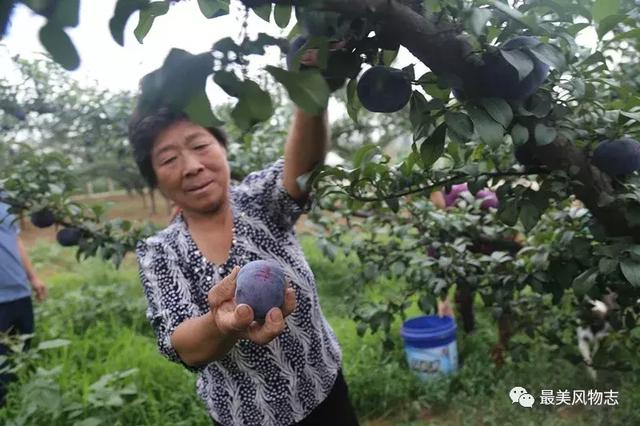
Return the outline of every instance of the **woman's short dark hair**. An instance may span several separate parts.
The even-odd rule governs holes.
[[[184,120],[190,120],[184,112],[176,111],[166,107],[162,107],[150,113],[142,114],[137,110],[132,114],[129,122],[128,135],[133,151],[134,159],[142,175],[151,187],[157,187],[157,178],[153,169],[151,159],[151,154],[155,140],[160,133],[175,123]],[[215,127],[208,127],[206,128],[226,150],[228,140],[225,133],[222,129]]]

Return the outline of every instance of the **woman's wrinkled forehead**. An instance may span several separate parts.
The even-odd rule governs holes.
[[[155,139],[151,151],[151,156],[158,156],[167,151],[177,149],[187,145],[200,138],[214,138],[214,136],[206,129],[198,125],[187,120],[181,120],[171,124],[160,132]]]

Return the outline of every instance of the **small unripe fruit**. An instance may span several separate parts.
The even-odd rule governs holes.
[[[282,268],[276,263],[272,261],[257,260],[244,265],[238,274],[236,282],[236,291],[235,296],[237,304],[248,304],[253,310],[255,319],[263,322],[269,310],[275,307],[283,306],[286,287],[285,275]]]

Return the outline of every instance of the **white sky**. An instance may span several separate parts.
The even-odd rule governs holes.
[[[124,48],[112,39],[108,24],[115,7],[116,0],[83,0],[81,4],[81,15],[78,27],[66,30],[80,54],[81,65],[73,74],[80,80],[96,81],[102,87],[136,91],[141,77],[161,66],[171,48],[180,48],[195,54],[208,51],[214,42],[228,36],[239,39],[244,10],[237,2],[232,2],[230,15],[209,20],[202,15],[195,0],[178,2],[172,5],[168,14],[157,18],[141,45],[132,33],[138,22],[138,13],[132,14],[125,29]],[[28,58],[36,56],[45,51],[38,40],[38,30],[46,21],[23,5],[17,5],[7,37],[0,44],[0,69],[6,70],[11,67],[10,56],[17,54]],[[274,23],[267,23],[251,12],[249,19],[248,31],[252,37],[261,32],[284,38],[295,24],[293,14],[289,27],[283,31]],[[280,49],[273,47],[267,49],[266,57],[252,56],[249,68],[249,75],[258,76],[266,64],[280,65]],[[212,105],[228,102],[231,98],[209,80],[207,89]],[[409,65],[412,57],[406,50],[398,59],[398,64]],[[418,63],[417,72],[427,70],[422,64]]]
[[[200,13],[196,0],[184,1],[172,5],[168,14],[156,19],[143,44],[138,43],[133,33],[138,21],[138,13],[131,16],[125,30],[125,44],[122,48],[111,37],[108,25],[117,0],[83,0],[81,4],[80,26],[67,30],[80,54],[81,67],[73,73],[78,79],[95,81],[101,86],[113,89],[137,90],[138,82],[141,77],[159,67],[171,48],[178,47],[193,53],[206,52],[216,40],[229,36],[238,39],[241,27],[242,13],[237,1],[231,5],[232,13],[228,16],[208,20]],[[38,30],[46,21],[21,4],[16,7],[8,34],[0,44],[0,72],[4,73],[11,68],[9,55],[19,54],[25,57],[32,57],[45,50],[38,41]],[[267,23],[251,13],[248,27],[251,35],[263,32],[276,36],[286,36],[293,23],[286,30],[282,30],[273,23]],[[265,64],[279,64],[280,57],[278,48],[270,48],[266,57],[253,56],[249,69],[249,75],[258,75]],[[401,67],[415,62],[417,77],[426,71],[425,67],[403,48],[394,66]],[[208,87],[209,98],[214,106],[231,99],[211,81]],[[584,30],[578,40],[580,44],[594,46],[594,35]]]

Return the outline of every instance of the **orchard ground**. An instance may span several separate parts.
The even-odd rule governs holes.
[[[27,220],[22,233],[35,267],[50,288],[50,299],[36,308],[37,335],[32,355],[21,360],[23,367],[19,381],[12,386],[7,408],[0,410],[0,424],[97,425],[209,425],[203,405],[197,399],[194,388],[195,376],[180,367],[163,359],[157,351],[152,331],[144,316],[145,303],[138,280],[135,259],[130,253],[119,270],[95,258],[78,264],[72,250],[55,245],[55,229],[35,229]],[[489,355],[497,338],[494,324],[488,312],[477,299],[478,330],[472,335],[458,334],[458,346],[462,363],[458,374],[425,384],[420,382],[408,371],[398,333],[400,322],[394,324],[396,347],[390,351],[382,350],[382,336],[369,334],[358,337],[355,323],[348,317],[340,287],[348,282],[349,269],[342,255],[333,263],[324,257],[315,244],[311,228],[302,217],[298,229],[305,253],[316,277],[323,310],[338,336],[344,351],[344,369],[352,398],[363,424],[379,426],[404,425],[515,424],[575,425],[640,423],[640,379],[613,372],[602,373],[597,382],[589,381],[585,368],[554,358],[554,354],[532,349],[524,360],[509,359],[505,366],[497,371]],[[539,406],[541,389],[618,391],[618,407],[574,405]],[[134,220],[148,219],[164,225],[168,218],[165,202],[158,196],[158,213],[150,216],[138,196],[112,195],[101,200],[113,203],[108,216]],[[513,386],[523,386],[536,397],[536,406],[527,409],[511,402],[507,394]],[[381,279],[377,288],[381,295],[393,291],[394,283]],[[419,309],[413,305],[409,316],[420,315]]]

